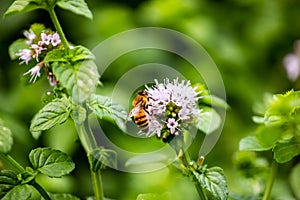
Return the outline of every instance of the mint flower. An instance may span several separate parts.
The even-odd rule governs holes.
[[[23,60],[19,63],[22,64],[25,62],[27,66],[28,64],[28,63],[32,58],[32,51],[29,49],[20,49],[22,50],[18,50],[20,51],[14,55],[19,56],[19,60]]]
[[[51,42],[54,47],[60,44],[61,42],[60,38],[58,33],[55,33],[52,35]]]
[[[31,45],[33,41],[36,37],[35,33],[30,29],[29,31],[25,31],[24,34],[25,37],[29,39],[26,41],[27,46],[28,45]]]
[[[41,73],[40,75],[40,70],[43,65],[43,62],[38,63],[35,67],[34,67],[30,69],[30,70],[23,74],[23,76],[30,74],[31,78],[30,78],[29,82],[34,83],[39,76],[40,78]]]
[[[191,85],[189,81],[179,81],[178,78],[171,81],[168,79],[164,79],[164,83],[159,83],[155,79],[155,85],[151,87],[146,86],[146,92],[148,93],[149,101],[148,109],[149,115],[149,126],[148,131],[145,135],[150,136],[156,135],[158,138],[162,138],[164,142],[167,142],[175,136],[182,133],[182,128],[191,124],[200,119],[200,114],[201,110],[199,110],[198,105],[198,100],[200,97],[199,95]]]

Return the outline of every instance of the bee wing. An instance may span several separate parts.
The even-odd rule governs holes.
[[[141,109],[140,105],[142,104],[140,103],[138,104],[131,109],[128,114],[125,121],[125,125],[127,123],[128,119],[138,114],[139,110]]]

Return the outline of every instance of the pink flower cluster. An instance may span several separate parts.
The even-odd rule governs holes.
[[[60,38],[58,33],[51,33],[47,34],[44,32],[41,33],[39,37],[30,29],[29,31],[25,31],[24,36],[28,39],[24,42],[28,45],[28,48],[19,50],[20,51],[14,55],[19,56],[19,60],[21,60],[20,64],[26,63],[25,64],[27,65],[33,59],[35,59],[38,64],[25,73],[23,74],[25,75],[30,74],[31,78],[30,77],[30,82],[35,82],[37,78],[41,76],[40,70],[43,66],[43,62],[40,62],[40,58],[43,53],[47,53],[50,49],[57,47],[61,42]]]

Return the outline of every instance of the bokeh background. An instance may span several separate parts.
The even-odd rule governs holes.
[[[270,0],[119,0],[86,0],[94,18],[92,21],[57,8],[58,17],[69,41],[75,44],[81,44],[91,49],[100,42],[115,34],[132,28],[150,26],[170,28],[186,34],[200,43],[207,51],[215,62],[223,78],[227,96],[227,101],[231,108],[227,113],[226,119],[222,134],[216,146],[207,156],[205,162],[210,166],[219,166],[223,168],[228,181],[229,191],[233,193],[239,193],[247,191],[238,179],[238,173],[234,166],[233,157],[238,149],[239,139],[255,131],[255,125],[251,118],[253,114],[252,108],[255,102],[261,101],[265,92],[276,93],[283,93],[293,88],[298,89],[297,82],[293,82],[288,79],[283,64],[283,59],[285,55],[294,51],[295,41],[300,38],[300,1],[294,0],[276,1]],[[51,192],[70,192],[82,198],[92,194],[92,190],[87,161],[85,154],[76,137],[76,131],[71,120],[48,131],[37,141],[32,138],[29,132],[30,121],[33,116],[43,105],[42,97],[48,91],[52,90],[46,79],[42,79],[34,84],[28,84],[28,78],[21,75],[30,68],[8,58],[8,47],[13,41],[23,36],[22,32],[30,27],[32,23],[43,23],[49,28],[53,27],[47,12],[40,10],[0,19],[0,116],[8,125],[12,129],[14,136],[13,156],[24,165],[28,164],[28,154],[31,149],[40,146],[49,146],[57,148],[70,154],[76,162],[76,170],[69,176],[59,179],[48,179],[39,176],[39,181]],[[136,198],[139,193],[168,193],[188,199],[197,199],[197,194],[191,182],[185,178],[174,168],[170,167],[154,172],[142,174],[132,174],[109,169],[103,172],[103,176],[105,195],[111,199],[131,200]],[[161,52],[149,51],[125,55],[115,61],[109,69],[100,77],[104,87],[99,89],[99,93],[109,95],[114,84],[122,74],[136,65],[151,62],[164,62],[170,65],[178,65],[171,55]],[[112,139],[129,149],[150,148],[158,142],[151,138],[145,143],[141,144],[137,141],[123,134],[110,122],[102,122],[103,127],[108,129]],[[296,199],[289,189],[289,177],[287,176],[291,162],[281,166],[273,193],[273,199]],[[9,0],[0,0],[0,12],[1,16],[13,1]],[[191,150],[192,155],[197,156],[202,137],[195,140]]]

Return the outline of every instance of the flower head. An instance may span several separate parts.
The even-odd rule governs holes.
[[[160,138],[161,137],[164,139],[180,134],[182,125],[185,125],[191,123],[195,120],[199,119],[200,113],[198,106],[199,93],[195,92],[195,89],[191,85],[189,81],[183,81],[179,82],[178,78],[172,81],[168,81],[170,80],[165,78],[164,83],[159,83],[155,79],[155,85],[151,87],[146,86],[146,92],[148,93],[149,101],[148,110],[150,118],[149,129],[147,135],[149,136],[156,135]]]

